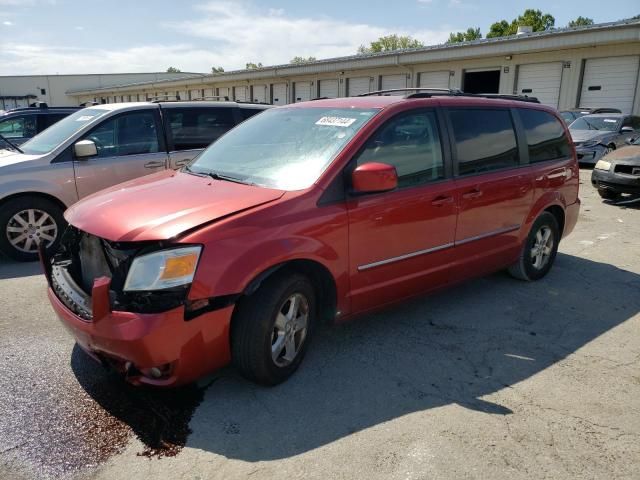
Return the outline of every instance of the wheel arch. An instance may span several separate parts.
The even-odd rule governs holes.
[[[324,321],[330,322],[335,318],[337,307],[337,287],[335,279],[328,268],[320,262],[310,259],[300,258],[286,261],[272,266],[263,271],[251,280],[242,292],[242,297],[249,297],[258,290],[261,284],[277,272],[283,272],[288,271],[302,274],[309,278],[317,292],[320,318]]]
[[[4,197],[0,200],[0,208],[8,202],[15,199],[20,198],[34,198],[32,197],[41,198],[50,201],[58,206],[64,212],[68,208],[67,205],[55,196],[47,193],[36,191],[28,191],[24,192],[20,192],[11,194]]]
[[[560,232],[561,239],[564,233],[565,221],[566,216],[564,208],[557,204],[554,204],[544,209],[544,211],[552,214],[556,219]]]

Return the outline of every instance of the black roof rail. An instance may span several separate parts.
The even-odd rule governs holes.
[[[415,98],[429,98],[437,96],[458,96],[495,99],[503,99],[535,103],[540,103],[536,97],[531,97],[524,95],[495,94],[493,93],[466,93],[458,89],[423,87],[408,87],[405,88],[381,90],[357,95],[359,96],[386,95],[397,92],[416,92],[403,97],[408,99]]]
[[[236,100],[235,102],[238,104],[244,104],[263,105],[270,105],[269,103],[263,102],[244,101],[240,101]]]
[[[361,97],[366,96],[381,95],[399,92],[414,91],[425,92],[429,93],[430,92],[441,94],[454,94],[463,93],[457,89],[442,88],[420,87],[406,87],[408,88],[385,89],[361,94],[357,95]]]
[[[214,100],[218,100],[222,99],[224,101],[230,101],[230,100],[229,96],[205,96],[201,97],[198,97],[191,100],[194,101],[201,101]]]

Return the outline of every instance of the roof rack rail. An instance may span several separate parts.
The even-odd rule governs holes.
[[[400,88],[379,90],[361,94],[357,96],[366,96],[381,95],[399,92],[413,91],[426,92],[432,92],[438,94],[454,94],[463,93],[458,89],[441,88],[421,87],[409,87],[405,88]]]
[[[235,102],[239,104],[244,104],[263,105],[272,105],[266,102],[260,102],[248,101],[244,101],[236,100]]]
[[[202,97],[198,97],[191,100],[194,101],[198,101],[217,100],[230,101],[230,100],[229,96],[204,96]]]
[[[416,92],[404,96],[404,98],[429,98],[437,96],[456,96],[503,99],[535,103],[540,103],[536,97],[531,97],[524,95],[495,94],[493,93],[466,93],[459,89],[420,87],[408,87],[405,88],[381,90],[357,95],[360,96],[385,95],[397,92]]]

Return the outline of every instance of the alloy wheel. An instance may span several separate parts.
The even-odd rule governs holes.
[[[554,241],[552,229],[545,225],[540,228],[536,234],[533,246],[530,251],[532,266],[538,270],[543,269],[549,261],[553,251]]]
[[[18,212],[10,218],[6,228],[6,235],[11,245],[17,250],[24,253],[33,253],[37,252],[40,242],[46,242],[44,246],[48,247],[52,245],[57,237],[58,229],[57,223],[52,216],[45,211],[37,209],[26,209]]]
[[[272,358],[275,364],[280,367],[284,367],[291,364],[299,353],[306,338],[309,315],[309,303],[306,297],[299,293],[295,293],[286,299],[279,310],[274,325],[271,340],[271,350]]]

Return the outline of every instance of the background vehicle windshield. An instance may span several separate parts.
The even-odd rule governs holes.
[[[235,178],[246,183],[253,183],[270,188],[297,190],[307,188],[315,182],[339,152],[378,111],[377,109],[312,108],[281,108],[269,110],[250,119],[231,131],[207,148],[190,167],[191,171],[198,173],[214,173]]]
[[[590,130],[613,131],[617,131],[621,120],[618,118],[596,117],[586,116],[577,119],[570,125],[570,129],[575,130]]]
[[[109,110],[94,108],[86,108],[78,111],[61,120],[20,146],[24,153],[36,155],[48,153],[83,127],[97,118],[107,113]]]

